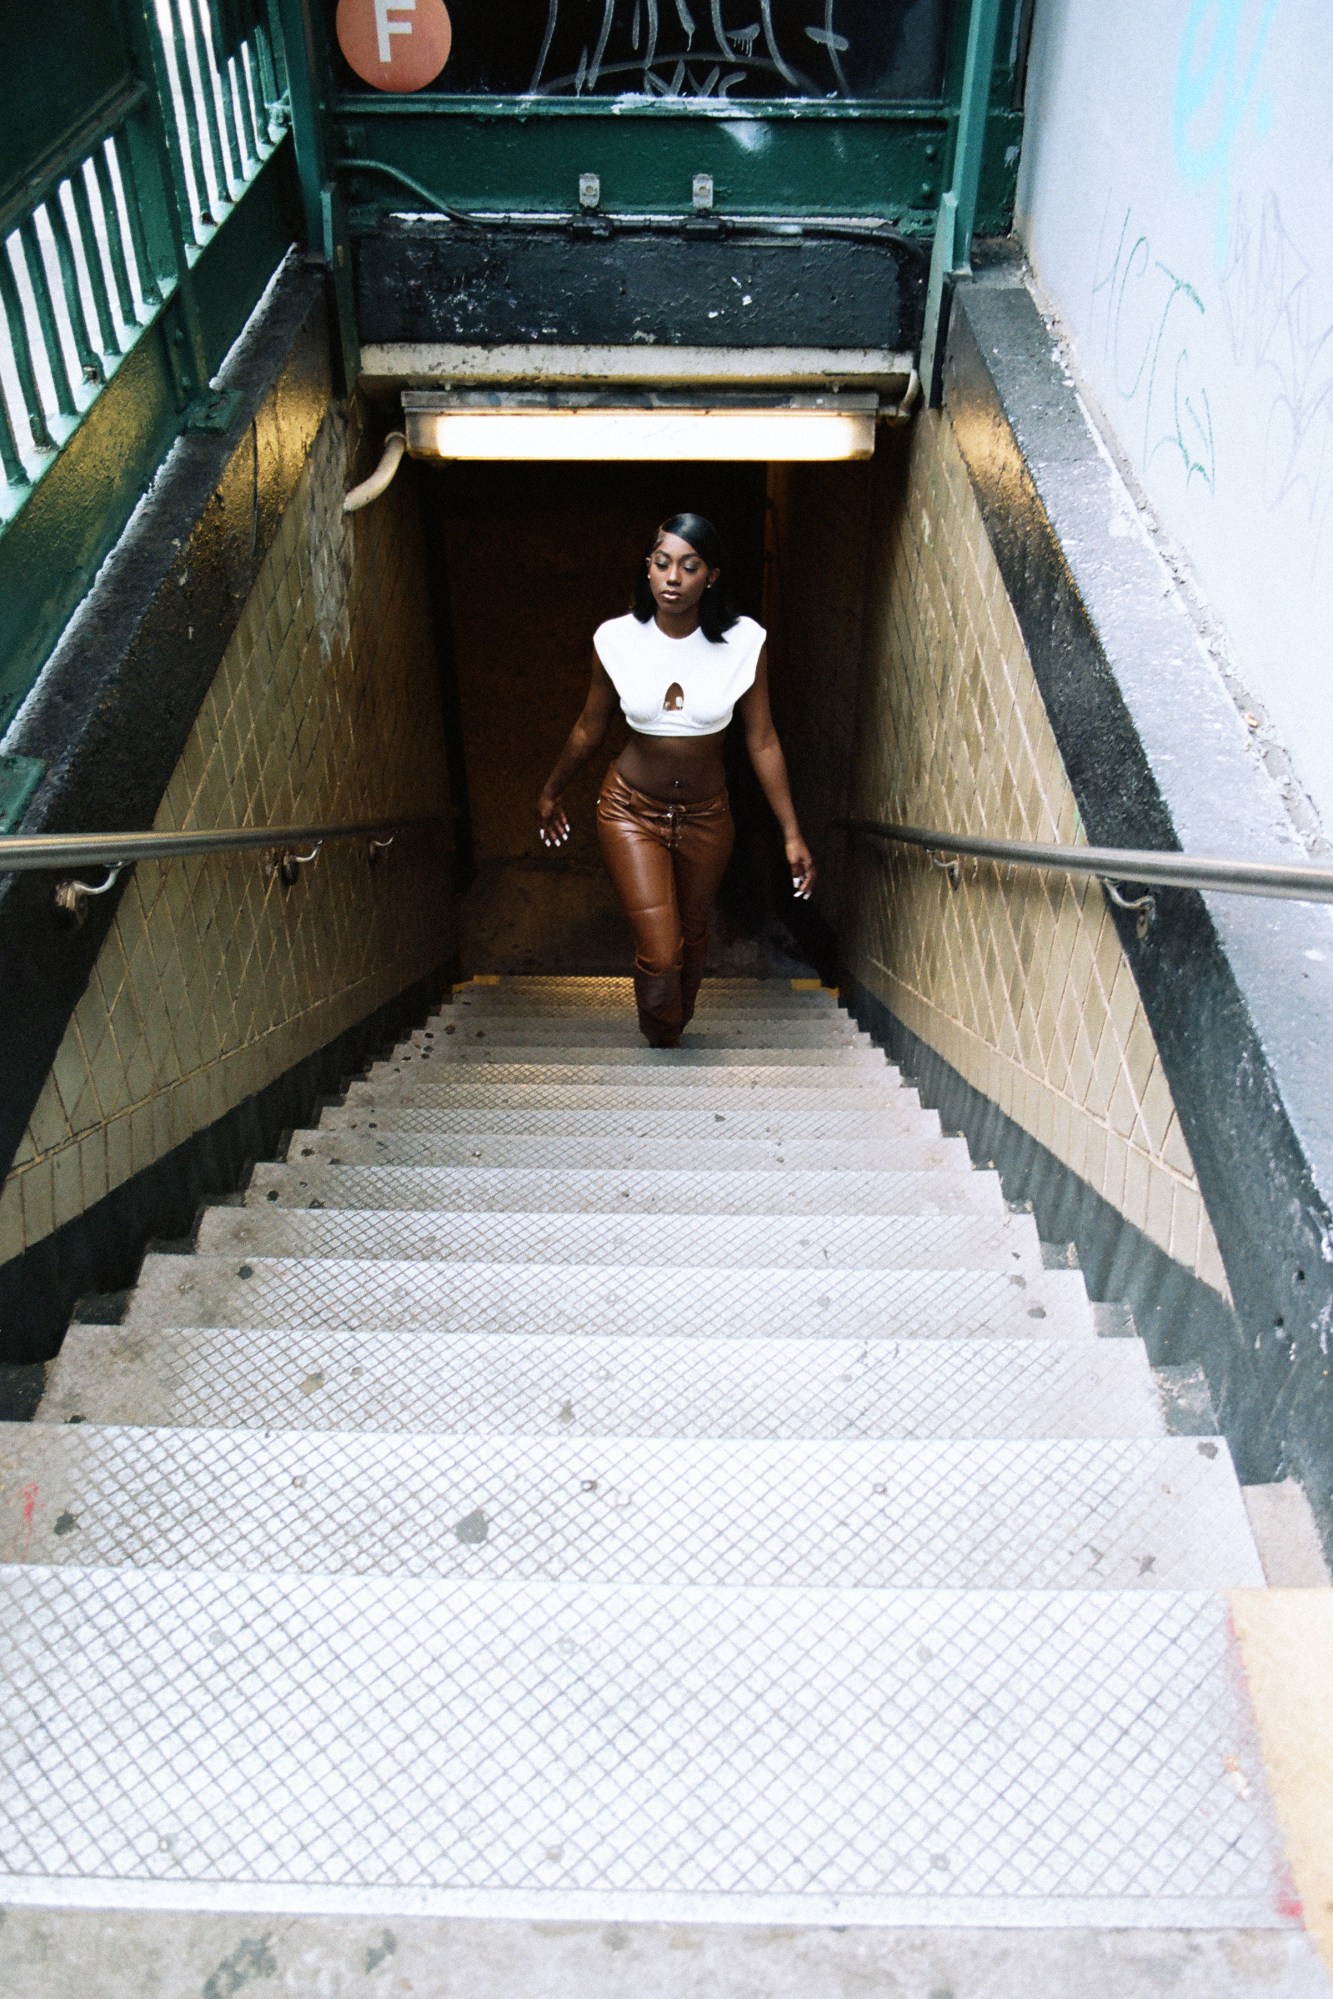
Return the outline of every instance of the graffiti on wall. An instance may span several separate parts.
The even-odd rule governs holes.
[[[1320,322],[1313,265],[1285,227],[1278,193],[1269,189],[1255,209],[1242,196],[1237,197],[1227,256],[1218,286],[1232,357],[1237,367],[1248,371],[1266,399],[1260,497],[1268,509],[1294,505],[1312,528],[1311,566],[1318,559],[1333,517],[1333,324]]]
[[[507,0],[449,0],[454,48],[435,88],[455,92],[556,97],[633,95],[706,102],[751,98],[877,99],[937,97],[942,85],[950,0]]]
[[[1108,197],[1099,238],[1091,291],[1090,338],[1098,343],[1118,400],[1133,409],[1141,465],[1146,472],[1163,454],[1179,464],[1186,485],[1197,479],[1211,492],[1216,488],[1217,458],[1213,418],[1208,389],[1197,360],[1199,324],[1207,310],[1196,286],[1155,254],[1150,234],[1135,225],[1132,208],[1125,207],[1117,222]]]

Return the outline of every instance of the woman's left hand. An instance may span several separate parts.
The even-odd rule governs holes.
[[[809,900],[816,879],[816,868],[809,850],[804,841],[798,834],[785,841],[785,852],[792,880],[793,892],[797,899]]]

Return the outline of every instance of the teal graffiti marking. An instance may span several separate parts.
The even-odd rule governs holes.
[[[1272,126],[1271,99],[1256,96],[1260,68],[1280,0],[1256,0],[1245,0],[1192,0],[1181,44],[1173,111],[1174,152],[1184,186],[1198,190],[1213,186],[1215,198],[1215,251],[1219,269],[1227,255],[1233,161],[1237,143],[1251,111],[1260,137]]]
[[[1189,349],[1188,328],[1207,311],[1197,288],[1154,255],[1149,237],[1134,227],[1131,209],[1125,209],[1113,255],[1106,256],[1109,199],[1099,240],[1091,296],[1093,316],[1090,334],[1101,317],[1103,349],[1117,396],[1141,413],[1140,463],[1145,471],[1162,454],[1179,462],[1187,487],[1197,479],[1212,493],[1216,484],[1216,450],[1207,386],[1199,379]]]

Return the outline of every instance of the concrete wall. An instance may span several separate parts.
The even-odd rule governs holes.
[[[855,982],[1174,1262],[1226,1299],[1227,1280],[1141,998],[1098,884],[1018,877],[1009,883],[986,867],[955,892],[922,854],[852,843],[841,860],[839,839],[822,830],[836,813],[1043,841],[1082,841],[1078,809],[948,414],[923,411],[906,434],[884,434],[869,480],[862,467],[798,467],[790,473],[781,703],[793,744],[801,808],[827,857],[822,909],[838,932],[840,959]]]
[[[0,1191],[0,1265],[37,1245],[449,958],[452,914],[440,832],[403,836],[373,869],[361,842],[329,845],[289,890],[272,873],[262,852],[140,865],[133,871]],[[371,510],[344,522],[340,507],[355,449],[344,413],[329,408],[156,812],[156,830],[371,820],[443,813],[446,787],[441,711],[420,526],[405,482]]]
[[[1333,262],[1327,246],[1333,187],[1328,105],[1333,101],[1333,33],[1327,0],[1037,0],[1017,224],[1039,282],[1071,337],[1073,366],[1170,538],[1185,553],[1261,736],[1270,724],[1327,826],[1333,828],[1333,712],[1326,582],[1333,569]]]

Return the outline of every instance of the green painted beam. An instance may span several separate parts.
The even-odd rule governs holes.
[[[537,109],[524,100],[447,98],[422,94],[410,99],[343,97],[335,107],[337,153],[383,163],[381,176],[356,170],[343,174],[355,227],[372,226],[384,213],[427,206],[410,184],[434,195],[436,205],[485,210],[577,211],[579,175],[598,173],[604,210],[688,214],[694,175],[712,174],[716,212],[727,214],[879,215],[928,228],[939,198],[951,124],[945,108],[778,102],[751,105],[744,116],[720,115],[663,100],[609,110],[595,99],[549,101]]]

